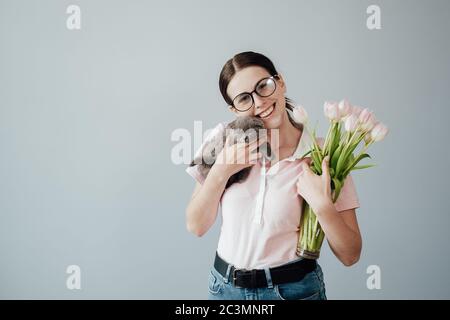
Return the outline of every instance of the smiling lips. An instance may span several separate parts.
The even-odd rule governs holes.
[[[273,112],[275,108],[275,102],[274,104],[263,112],[258,115],[260,118],[264,119],[269,117]]]

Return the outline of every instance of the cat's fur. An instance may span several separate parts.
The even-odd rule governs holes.
[[[205,179],[216,160],[217,155],[221,152],[225,144],[227,137],[229,138],[229,144],[231,145],[237,142],[251,142],[258,138],[261,134],[260,129],[264,129],[264,123],[260,118],[251,116],[242,116],[231,122],[227,125],[222,135],[218,135],[206,143],[201,151],[201,154],[191,162],[190,166],[199,165],[198,169]],[[246,167],[230,177],[226,185],[227,188],[236,182],[243,182],[248,176],[252,167]],[[265,143],[256,150],[262,152],[263,156],[270,160],[272,155],[269,143]]]

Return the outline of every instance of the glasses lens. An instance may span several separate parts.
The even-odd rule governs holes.
[[[252,97],[248,94],[246,93],[244,93],[239,95],[234,99],[233,103],[235,108],[241,111],[244,111],[250,109],[253,103]]]
[[[276,88],[276,84],[274,80],[270,78],[266,78],[268,79],[264,79],[259,82],[256,88],[256,91],[260,96],[265,97],[269,96],[274,93],[274,92]]]

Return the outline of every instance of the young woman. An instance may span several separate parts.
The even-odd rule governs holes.
[[[214,263],[209,274],[209,299],[326,299],[324,282],[322,270],[315,260],[304,259],[296,255],[302,200],[306,200],[317,215],[333,253],[346,267],[358,262],[361,250],[361,238],[354,209],[360,207],[352,178],[348,176],[337,202],[332,203],[327,163],[324,159],[322,176],[315,175],[309,168],[310,157],[301,157],[308,150],[310,138],[302,125],[294,121],[292,101],[285,97],[286,85],[282,76],[266,56],[253,52],[244,52],[236,55],[225,64],[220,74],[219,84],[221,92],[231,111],[238,117],[247,115],[260,117],[268,131],[267,140],[261,139],[257,142],[241,143],[223,149],[217,157],[220,161],[216,161],[206,178],[202,177],[196,165],[185,170],[198,181],[186,211],[187,229],[198,236],[204,235],[214,223],[220,207],[222,215],[222,226]],[[247,167],[252,168],[246,181],[226,187],[227,180],[234,174]],[[262,154],[256,148],[266,141],[270,141],[274,156],[274,160],[262,162]],[[210,135],[221,134],[226,124],[220,122]],[[275,128],[279,139],[270,139]]]

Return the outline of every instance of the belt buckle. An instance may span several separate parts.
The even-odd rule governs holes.
[[[232,282],[233,286],[236,286],[235,282],[237,278],[236,277],[236,271],[239,269],[233,268],[232,275]]]
[[[236,286],[236,279],[237,279],[236,275],[236,271],[247,270],[245,269],[240,269],[234,268],[232,272],[232,282],[233,286],[237,287]]]

